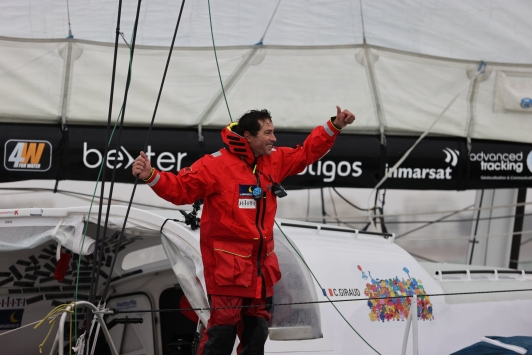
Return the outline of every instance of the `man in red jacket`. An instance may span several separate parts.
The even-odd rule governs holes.
[[[274,148],[276,140],[271,116],[267,110],[252,110],[243,115],[237,123],[232,123],[221,131],[225,148],[199,159],[189,167],[183,169],[176,174],[158,171],[152,167],[146,155],[142,151],[132,166],[133,174],[143,179],[162,198],[177,205],[190,204],[199,199],[205,199],[201,218],[200,243],[207,290],[212,308],[211,315],[200,344],[198,355],[231,354],[237,333],[240,339],[238,354],[263,354],[268,332],[267,323],[271,317],[268,309],[264,306],[237,308],[241,306],[265,305],[273,295],[273,286],[281,277],[277,257],[274,252],[273,227],[276,210],[276,198],[286,195],[280,184],[286,177],[297,174],[326,154],[332,146],[340,130],[356,119],[352,113],[337,106],[337,116],[312,131],[302,146]],[[229,306],[234,308],[216,309]]]

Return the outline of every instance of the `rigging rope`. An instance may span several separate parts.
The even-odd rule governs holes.
[[[322,304],[328,304],[341,303],[363,301],[382,300],[399,299],[414,297],[411,295],[403,295],[401,296],[378,297],[372,298],[366,298],[330,300],[327,296],[328,300],[320,301],[289,302],[283,303],[276,303],[258,304],[234,306],[215,307],[193,308],[162,309],[154,310],[149,309],[145,310],[113,310],[115,314],[132,313],[139,313],[143,312],[150,313],[176,312],[191,311],[200,311],[198,312],[217,310],[231,309],[254,308],[268,306],[282,306],[299,305]],[[484,294],[511,293],[516,292],[527,292],[532,291],[532,289],[514,289],[512,290],[498,290],[488,291],[466,292],[442,293],[418,295],[416,297],[429,297],[462,296]]]
[[[349,201],[337,191],[335,187],[332,187],[332,190],[343,200],[351,206],[358,210],[365,212],[369,211],[369,209],[367,209],[361,208],[356,205],[353,203]]]
[[[180,22],[185,2],[185,0],[183,0],[181,6],[175,29],[171,44],[169,51],[168,58],[166,64],[157,99],[144,146],[143,150],[146,150],[147,145],[151,131],[153,126],[157,111],[160,99],[168,69]],[[116,246],[116,251],[120,248],[126,225],[135,193],[138,182],[138,176],[136,176],[131,197],[129,202],[124,220],[121,231]],[[101,299],[105,300],[111,281],[111,277],[109,277],[105,285],[102,295]],[[114,257],[113,257],[109,271],[110,275],[112,274],[116,261],[118,253],[115,253]],[[134,41],[131,46],[134,47]]]
[[[110,135],[109,130],[111,121],[113,104],[115,79],[121,16],[121,12],[122,0],[119,0],[113,62],[113,68],[111,82],[110,99],[108,113],[108,122],[106,132],[106,144],[104,146],[104,154],[96,184],[94,194],[95,196],[100,174],[102,174],[101,196],[104,196],[108,149],[114,136],[117,124],[120,120],[119,133],[115,148],[117,152],[121,139],[121,135],[126,108],[127,100],[132,74],[132,67],[138,22],[141,4],[141,0],[138,1],[136,16],[131,39],[132,45],[129,49],[129,61],[127,78],[125,88],[124,99],[117,119]],[[100,197],[97,223],[95,243],[95,253],[93,265],[91,272],[91,281],[89,295],[89,300],[92,304],[95,298],[99,279],[99,273],[96,273],[96,267],[99,266],[101,257],[103,252],[103,244],[105,240],[108,222],[109,211],[111,206],[116,170],[116,159],[111,180],[111,186],[108,199],[108,204],[104,226],[103,236],[101,242],[99,237],[103,203],[103,199]],[[76,279],[75,298],[76,302],[78,299],[79,279],[81,263],[81,253],[78,262],[78,271]],[[92,200],[91,202],[82,241],[82,248],[84,244],[88,227],[92,205]],[[74,314],[75,322],[77,326],[77,307]],[[76,325],[75,332],[75,338],[78,339],[77,332],[78,328]],[[91,312],[88,310],[88,315],[86,322],[90,319]],[[87,340],[87,352],[90,343]],[[91,338],[89,333],[87,339]]]
[[[215,43],[213,31],[212,20],[211,15],[210,0],[208,0],[209,21],[213,46],[215,59],[219,78],[223,95],[229,115],[230,121],[233,122],[232,116],[230,110],[227,99],[220,71],[218,60]]]
[[[417,212],[397,214],[377,214],[372,217],[381,217],[385,218],[405,216],[409,216],[430,215],[438,214],[451,213],[456,212],[456,210],[442,210],[444,211],[421,212]],[[503,205],[473,208],[463,211],[465,212],[469,212],[505,208],[520,206],[532,205],[532,201],[530,202],[518,203]],[[351,217],[353,216],[332,216],[329,218],[343,218],[341,219],[350,218],[358,218],[367,220],[367,216]],[[301,220],[308,219],[314,219],[318,220],[323,218],[317,216],[315,217],[298,217],[292,218]]]
[[[66,0],[67,8],[68,27],[68,30],[69,34],[67,38],[73,38],[71,27],[70,15],[69,6],[69,0]]]
[[[49,330],[44,340],[39,346],[39,352],[42,353],[44,345],[49,337],[54,326],[57,318],[61,313],[68,312],[70,315],[70,338],[72,338],[72,313],[75,312],[71,309],[76,307],[76,303],[74,302],[68,304],[63,304],[56,307],[45,316],[42,320],[38,322],[34,329],[36,329],[40,326],[47,320],[50,318],[49,323],[51,325]]]
[[[118,46],[121,20],[122,0],[119,0],[116,29],[112,72],[107,126],[106,127],[106,140],[107,144],[104,147],[104,153],[100,170],[96,184],[97,187],[101,173],[102,179],[100,196],[105,196],[105,186],[107,166],[107,161],[108,149],[119,121],[123,112],[124,102],[122,106],[113,129],[111,133],[109,133],[111,123],[113,104],[116,73],[116,68],[118,52]],[[91,273],[91,284],[89,292],[89,301],[94,303],[98,281],[94,282],[94,275],[96,271],[95,265],[99,265],[101,244],[100,239],[100,228],[97,227],[95,239],[95,253],[94,264]],[[103,198],[99,198],[99,208],[98,212],[97,225],[100,226],[103,206]],[[133,53],[131,51],[131,46],[128,45],[129,50],[129,60],[128,75],[132,70]],[[82,244],[84,243],[87,229],[90,218],[90,208],[88,218],[85,228]],[[77,302],[77,291],[78,277],[76,279],[76,288],[75,299]],[[78,262],[78,274],[79,276],[79,268],[81,258]],[[92,199],[93,200],[96,193],[96,186]],[[77,311],[74,316],[77,322]],[[105,231],[102,240],[105,241]],[[77,337],[77,327],[76,329],[76,339]],[[131,84],[128,81],[126,85]],[[112,200],[110,195],[109,200]],[[90,309],[88,313],[90,316]],[[92,209],[92,200],[91,207]]]

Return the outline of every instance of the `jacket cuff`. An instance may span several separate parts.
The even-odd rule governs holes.
[[[151,187],[153,187],[158,182],[160,178],[160,174],[157,169],[153,168],[151,176],[149,178],[144,180],[146,184],[147,184]]]
[[[332,122],[332,118],[331,120],[327,121],[325,125],[323,126],[325,130],[330,137],[334,137],[338,135],[340,133],[341,129],[337,128]]]

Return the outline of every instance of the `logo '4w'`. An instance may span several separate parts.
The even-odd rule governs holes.
[[[52,148],[50,142],[46,141],[26,140],[10,140],[5,143],[4,158],[4,165],[7,170],[16,171],[39,171],[41,172],[49,170],[51,166],[51,156]]]

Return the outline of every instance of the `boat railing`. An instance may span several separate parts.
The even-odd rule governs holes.
[[[472,270],[467,269],[463,270],[436,270],[434,278],[441,282],[452,281],[496,281],[521,280],[523,281],[528,280],[532,280],[532,271],[520,270],[510,270],[490,269]]]

